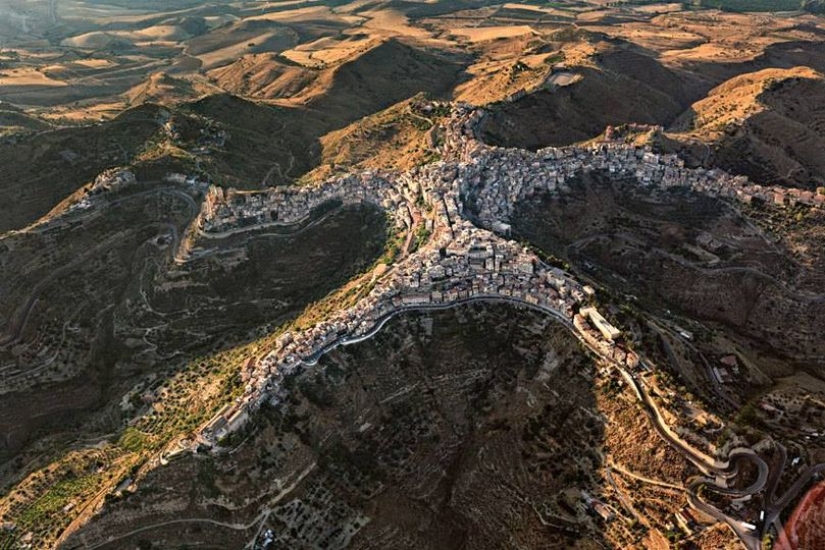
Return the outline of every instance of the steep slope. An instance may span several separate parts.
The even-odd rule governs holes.
[[[825,78],[819,73],[805,66],[791,69],[769,69],[737,77],[714,89],[707,98],[693,105],[674,127],[676,139],[685,142],[697,139],[712,145],[708,161],[733,172],[747,175],[758,182],[802,186],[813,189],[825,182],[825,159],[821,153],[825,148]]]
[[[420,93],[416,98],[401,102],[375,114],[363,118],[341,129],[330,132],[320,139],[321,155],[319,166],[306,176],[311,180],[323,180],[336,172],[354,169],[381,169],[406,170],[438,158],[435,149],[440,137],[439,121],[449,112],[449,108],[430,102]]]
[[[124,94],[129,102],[134,105],[149,103],[156,103],[168,105],[192,99],[199,94],[192,84],[185,80],[175,78],[165,73],[155,73],[144,82],[130,89]]]
[[[425,151],[421,129],[432,125],[425,117],[413,122],[402,109],[385,114],[372,121],[356,122],[421,93],[434,97],[449,96],[460,78],[465,65],[461,62],[427,52],[395,40],[375,41],[372,47],[329,69],[314,71],[286,64],[276,55],[248,56],[208,74],[216,84],[235,93],[270,99],[286,98],[275,105],[256,103],[228,95],[213,96],[192,104],[192,111],[215,120],[229,132],[225,150],[216,158],[216,171],[232,185],[248,188],[286,183],[305,174],[323,161],[329,164],[355,165],[366,159],[373,150],[362,147],[379,145],[386,151],[403,149],[405,160],[397,166],[408,166]],[[318,139],[329,133],[323,144]],[[401,143],[409,137],[412,143]]]
[[[467,69],[468,79],[457,86],[454,96],[456,100],[477,105],[483,105],[512,98],[520,94],[530,93],[548,84],[555,65],[564,60],[565,55],[531,32],[522,35],[498,38],[474,44],[474,49],[478,51],[478,59]]]
[[[259,188],[263,185],[277,185],[287,183],[307,172],[317,164],[320,150],[317,139],[336,125],[337,121],[306,109],[264,105],[226,94],[220,94],[206,97],[196,102],[183,106],[181,110],[207,118],[227,133],[224,146],[210,155],[206,162],[216,178],[217,183],[244,189]]]
[[[85,512],[79,502],[96,501],[99,488],[158,450],[186,422],[212,414],[219,399],[237,387],[237,366],[244,344],[268,332],[267,323],[282,324],[374,263],[384,248],[385,218],[380,211],[367,207],[343,208],[315,220],[307,230],[292,234],[245,235],[209,243],[221,250],[178,267],[171,261],[173,247],[158,246],[158,238],[181,234],[198,210],[178,188],[147,194],[138,189],[121,194],[111,207],[78,222],[83,228],[63,226],[48,232],[36,232],[0,237],[0,375],[4,380],[0,402],[0,519],[15,529],[0,529],[0,548],[21,548],[31,539],[30,548],[57,548],[55,541],[65,527]],[[146,391],[164,394],[157,414],[150,414],[135,428],[126,428],[126,420],[147,405],[138,394]],[[101,437],[100,445],[67,447],[66,437],[85,439],[115,432],[125,436]],[[6,489],[20,481],[19,489]],[[230,377],[221,379],[222,368]]]
[[[317,72],[298,66],[286,63],[284,58],[272,53],[244,55],[233,63],[212,70],[207,73],[209,77],[216,85],[230,93],[241,96],[259,99],[274,99],[290,97],[296,95],[312,83],[317,76]]]
[[[47,122],[29,115],[11,104],[0,101],[0,136],[14,133],[30,131],[41,131],[51,128]]]
[[[412,47],[397,40],[386,40],[331,70],[321,74],[312,86],[296,98],[312,108],[350,122],[423,92],[435,97],[447,96],[460,80],[465,64],[440,55]]]
[[[278,22],[264,19],[233,21],[213,31],[194,38],[186,42],[186,53],[200,60],[207,69],[229,64],[242,55],[249,53],[279,52],[294,46],[297,40],[296,33]]]
[[[159,106],[149,104],[126,111],[108,123],[87,127],[58,129],[12,144],[0,145],[0,189],[6,197],[15,197],[14,201],[0,201],[0,232],[21,228],[43,216],[67,196],[92,180],[103,171],[112,167],[128,164],[160,128],[158,121]]]
[[[589,359],[565,328],[536,314],[499,306],[477,306],[436,313],[405,315],[392,320],[374,339],[329,354],[318,366],[289,380],[294,390],[285,404],[262,409],[248,443],[227,454],[201,460],[190,455],[140,479],[141,490],[119,501],[112,499],[103,513],[76,535],[67,548],[86,540],[93,544],[113,536],[112,548],[132,548],[143,540],[157,548],[176,548],[185,542],[204,541],[203,548],[235,548],[256,537],[258,548],[403,549],[506,548],[512,546],[550,549],[604,547],[603,525],[580,523],[557,504],[564,490],[600,491],[600,447],[605,432],[590,373]],[[223,523],[243,525],[262,511],[260,529],[236,530],[206,525],[198,533],[167,524],[171,518],[202,518],[220,493]],[[288,493],[275,485],[285,478],[291,481]],[[269,528],[275,541],[262,543]]]
[[[623,43],[599,44],[599,50],[584,63],[569,67],[569,71],[580,78],[574,84],[553,89],[543,89],[511,102],[493,107],[482,128],[483,138],[491,144],[537,149],[543,146],[568,144],[589,139],[601,133],[606,126],[631,122],[654,124],[667,124],[692,102],[701,97],[704,85],[692,78],[675,72],[661,65],[658,61]]]

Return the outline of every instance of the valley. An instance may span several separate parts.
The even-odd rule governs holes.
[[[504,4],[485,1],[191,1],[0,0],[0,259],[0,549],[342,548],[803,548],[820,535],[821,472],[825,471],[823,236],[825,169],[821,163],[824,31],[820,2],[673,2],[577,0]]]

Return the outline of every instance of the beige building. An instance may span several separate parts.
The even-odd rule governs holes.
[[[595,307],[588,307],[581,310],[581,315],[589,319],[595,328],[600,331],[604,338],[610,341],[613,341],[621,335],[621,331],[612,325],[599,313]]]

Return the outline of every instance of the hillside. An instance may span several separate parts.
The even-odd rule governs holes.
[[[330,132],[320,139],[321,155],[319,166],[306,176],[308,180],[322,180],[337,172],[359,169],[407,170],[439,158],[436,149],[441,133],[438,125],[450,108],[441,108],[426,100],[422,93],[415,98],[401,102],[373,115],[367,116],[341,129]]]
[[[354,166],[369,158],[378,146],[383,152],[371,161],[372,166],[411,166],[425,158],[428,147],[421,128],[432,126],[425,118],[414,121],[403,112],[406,107],[390,108],[420,93],[433,97],[448,96],[461,77],[464,65],[443,55],[430,53],[395,40],[376,41],[365,51],[354,54],[339,65],[318,71],[287,64],[277,55],[251,55],[208,73],[215,84],[228,91],[262,99],[284,99],[270,104],[254,102],[229,95],[220,95],[204,98],[187,108],[216,122],[229,133],[224,152],[217,154],[214,165],[218,178],[227,178],[229,184],[246,188],[255,188],[265,181],[270,185],[286,183],[305,174],[320,164],[328,165],[312,177],[331,173],[333,165]],[[398,159],[391,159],[385,154],[393,151],[402,154]],[[389,111],[370,118],[384,108]]]
[[[33,131],[41,131],[49,129],[51,127],[47,122],[26,113],[10,104],[0,102],[0,136],[22,132]]]
[[[155,103],[167,105],[173,105],[182,101],[190,100],[197,96],[198,92],[190,82],[169,75],[165,73],[155,73],[144,82],[128,90],[124,95],[130,104],[135,105],[147,103]]]
[[[316,72],[290,63],[286,63],[284,58],[273,53],[244,55],[230,64],[211,70],[207,73],[209,77],[216,85],[230,93],[237,95],[259,99],[275,99],[291,97],[299,93],[314,81],[317,76]]]
[[[184,190],[168,186],[155,193],[127,190],[98,215],[75,219],[72,227],[0,237],[0,318],[6,321],[0,331],[0,342],[17,350],[14,355],[4,352],[2,397],[0,401],[0,481],[4,490],[0,513],[4,519],[14,517],[19,531],[0,530],[0,546],[18,548],[20,538],[31,530],[37,548],[54,548],[59,534],[80,511],[66,505],[79,498],[93,498],[98,489],[143,460],[148,449],[175,436],[182,425],[211,414],[224,393],[236,387],[233,375],[247,343],[259,339],[274,318],[284,323],[373,263],[384,249],[385,217],[370,207],[342,208],[313,217],[315,222],[300,233],[248,235],[209,243],[221,252],[179,266],[170,260],[174,247],[158,246],[158,240],[171,242],[184,232],[197,210]],[[93,450],[59,447],[67,430],[129,434],[123,420],[145,408],[137,392],[156,392],[163,399],[162,413],[145,416],[137,439],[104,436]],[[43,467],[43,446],[23,447],[33,440],[56,443],[46,456],[59,467]],[[78,485],[66,480],[66,473],[82,478]],[[68,327],[68,337],[59,338],[60,327]],[[19,481],[21,490],[5,488]],[[122,400],[131,391],[134,399]]]
[[[245,189],[253,189],[268,185],[282,185],[288,183],[311,169],[317,164],[320,152],[318,138],[335,126],[336,121],[322,114],[298,108],[264,105],[226,94],[209,96],[181,107],[181,111],[191,113],[210,121],[226,133],[225,145],[214,152],[204,161],[218,184]]]
[[[228,524],[268,509],[260,532],[272,527],[278,538],[273,548],[376,548],[410,549],[501,548],[513,540],[525,547],[560,549],[604,540],[601,529],[573,519],[560,520],[559,493],[577,487],[599,492],[599,446],[604,430],[590,375],[589,360],[576,341],[558,324],[536,314],[499,306],[476,306],[432,314],[408,314],[393,320],[373,339],[325,356],[321,367],[293,377],[289,412],[266,408],[258,415],[249,442],[236,453],[202,460],[189,456],[143,479],[141,492],[111,503],[105,514],[74,537],[71,542],[117,539],[110,548],[130,548],[144,538],[159,547],[176,548],[194,535],[176,526],[163,527],[170,518],[199,518],[210,508],[210,501],[219,494]],[[206,525],[212,548],[234,548],[255,537],[254,530],[235,530]],[[263,497],[279,479],[295,479],[284,500],[270,504]],[[143,533],[129,534],[136,526],[147,527]],[[544,522],[538,506],[554,523]]]
[[[586,62],[568,67],[568,71],[577,76],[578,81],[568,86],[540,90],[510,102],[494,106],[481,128],[484,139],[491,144],[535,149],[545,146],[568,144],[586,140],[599,135],[606,126],[632,122],[648,124],[667,124],[674,119],[693,101],[701,96],[703,85],[695,79],[672,71],[653,58],[625,44],[608,44],[602,43]]]
[[[30,138],[0,147],[0,180],[5,194],[16,197],[14,201],[0,201],[0,233],[13,229],[19,229],[33,222],[48,212],[71,193],[94,180],[100,173],[111,167],[128,165],[144,147],[149,139],[161,129],[158,122],[159,106],[146,104],[126,111],[113,120],[103,124],[77,128],[62,128],[39,134],[36,138]]]
[[[294,98],[309,108],[333,115],[349,122],[409,98],[422,91],[433,97],[446,97],[460,80],[465,65],[442,54],[437,54],[410,46],[398,40],[393,39],[380,42],[338,66],[321,74],[309,88]]]
[[[814,542],[822,514],[804,512],[811,481],[825,471],[825,11],[825,0],[558,0],[501,3],[490,0],[0,0],[0,374],[0,550],[445,550],[768,549],[785,527]]]
[[[683,141],[698,139],[711,145],[709,162],[733,172],[747,175],[758,182],[769,184],[800,185],[813,189],[825,182],[825,159],[821,153],[825,148],[825,80],[821,74],[805,66],[791,69],[769,69],[737,77],[712,90],[706,99],[698,102],[674,125],[674,138]]]
[[[254,19],[229,22],[206,34],[193,38],[186,42],[186,53],[200,61],[203,68],[207,69],[231,63],[241,55],[248,53],[276,51],[281,51],[295,45],[296,41],[295,33],[278,22],[264,19]]]
[[[565,60],[565,54],[555,48],[544,39],[531,32],[515,36],[497,38],[474,43],[472,48],[476,53],[476,59],[467,69],[467,79],[457,86],[454,95],[455,100],[478,105],[483,105],[505,100],[519,94],[534,91],[544,86],[553,86],[552,80],[553,66]]]

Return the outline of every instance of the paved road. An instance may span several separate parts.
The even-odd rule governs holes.
[[[780,515],[783,511],[801,492],[814,477],[825,473],[825,462],[817,465],[809,467],[786,491],[781,498],[771,505],[767,507],[765,515],[765,524],[769,525],[778,520]]]
[[[206,518],[189,518],[170,520],[136,529],[122,535],[116,537],[112,537],[103,542],[91,545],[86,545],[81,542],[67,548],[67,550],[96,550],[143,532],[150,531],[160,528],[175,525],[181,525],[199,523],[205,523],[234,530],[247,530],[251,529],[267,518],[270,514],[270,510],[265,510],[247,524],[238,524],[221,522]]]
[[[770,470],[766,462],[749,448],[738,448],[731,451],[727,461],[718,461],[692,448],[674,433],[664,420],[655,404],[633,375],[621,367],[616,365],[634,389],[659,435],[699,469],[710,477],[702,478],[698,485],[709,485],[716,491],[733,496],[743,496],[756,493],[762,490],[767,483]],[[368,332],[355,338],[339,340],[319,350],[303,362],[308,366],[314,366],[322,356],[338,347],[356,344],[372,338],[394,317],[405,312],[443,310],[473,302],[508,303],[537,310],[551,315],[572,331],[584,344],[599,353],[581,338],[570,321],[557,311],[541,305],[527,303],[517,298],[491,295],[480,295],[444,304],[428,304],[404,306],[386,314],[379,318]],[[734,489],[716,485],[712,477],[734,478],[739,475],[739,464],[746,460],[754,463],[758,471],[757,479],[749,486],[743,489]],[[727,523],[729,518],[717,510],[716,513],[725,517]]]
[[[785,469],[787,461],[787,452],[784,446],[778,443],[777,443],[776,447],[779,454],[779,462],[777,468],[772,469],[767,485],[765,496],[765,502],[766,506],[772,505],[775,499],[775,495],[782,473]]]
[[[735,449],[730,453],[726,462],[717,461],[692,448],[678,437],[664,421],[655,404],[633,375],[622,368],[618,367],[627,381],[631,384],[658,434],[707,476],[694,478],[688,486],[688,501],[690,506],[730,526],[736,535],[749,550],[760,550],[762,540],[745,523],[730,517],[700,499],[697,494],[698,489],[704,485],[716,491],[736,497],[757,493],[765,487],[770,470],[766,462],[753,451],[745,448]],[[750,460],[758,467],[758,477],[749,487],[742,489],[732,489],[718,486],[713,477],[719,476],[729,479],[739,474],[739,464],[742,460]]]
[[[416,311],[433,311],[450,309],[462,305],[476,302],[491,303],[505,303],[536,310],[553,316],[568,328],[575,332],[575,328],[570,321],[559,312],[550,308],[536,304],[532,304],[513,297],[505,297],[494,295],[479,295],[442,304],[426,304],[403,306],[385,314],[377,319],[372,328],[366,333],[357,337],[340,339],[320,349],[303,361],[306,366],[315,366],[321,357],[339,347],[353,345],[372,338],[393,318],[401,314]]]
[[[629,470],[616,462],[609,456],[607,461],[610,467],[619,472],[627,476],[642,482],[645,483],[661,487],[679,491],[687,491],[686,487],[647,477],[636,473]]]
[[[712,480],[699,477],[692,480],[688,486],[688,502],[691,507],[729,526],[744,545],[750,550],[759,550],[761,547],[761,540],[749,527],[742,522],[731,518],[714,507],[701,500],[697,494],[698,489],[703,485],[712,484]]]

